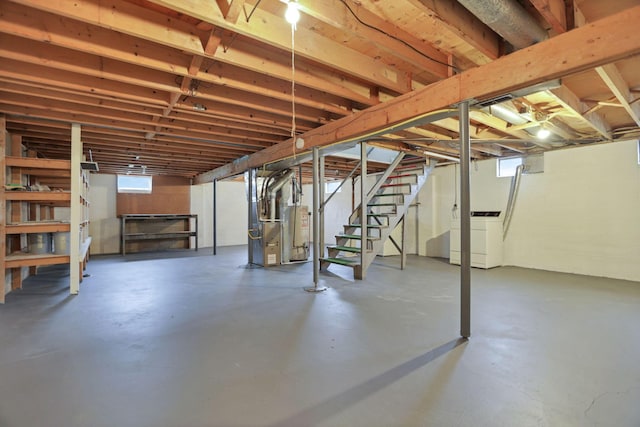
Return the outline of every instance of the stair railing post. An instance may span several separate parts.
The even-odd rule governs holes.
[[[361,225],[361,263],[360,267],[361,271],[361,279],[365,278],[366,273],[368,241],[367,237],[368,233],[367,224],[368,226],[368,199],[366,187],[367,169],[367,144],[363,140],[361,143],[361,183],[360,181],[361,205],[360,219]]]

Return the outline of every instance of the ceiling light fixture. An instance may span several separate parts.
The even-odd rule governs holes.
[[[285,13],[285,17],[286,21],[290,23],[294,28],[300,18],[300,14],[297,2],[293,0],[287,1],[287,9]]]
[[[536,135],[538,139],[547,139],[551,134],[551,132],[543,126],[541,126]]]

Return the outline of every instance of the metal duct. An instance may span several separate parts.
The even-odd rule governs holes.
[[[505,216],[503,220],[503,240],[505,240],[509,229],[513,213],[513,211],[517,197],[521,179],[522,172],[523,172],[524,167],[521,163],[516,169],[515,175],[513,177],[511,183],[510,191]]]
[[[294,175],[296,171],[290,170],[283,175],[274,182],[269,185],[267,191],[267,197],[270,203],[270,207],[269,218],[271,221],[275,221],[276,209],[276,194]]]
[[[457,0],[461,4],[488,26],[496,32],[517,49],[521,49],[542,41],[548,38],[548,34],[530,14],[515,0]]]

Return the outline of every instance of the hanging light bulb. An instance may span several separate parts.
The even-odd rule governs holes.
[[[551,134],[551,132],[543,126],[541,126],[536,135],[538,139],[544,139],[548,138]]]
[[[296,1],[290,0],[287,4],[287,9],[285,13],[285,17],[286,21],[295,26],[295,24],[299,21],[300,17],[300,13],[298,9],[298,5]]]

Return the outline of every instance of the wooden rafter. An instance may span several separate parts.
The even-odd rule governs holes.
[[[480,21],[455,0],[411,0],[409,1],[420,9],[424,11],[425,15],[432,18],[430,23],[438,32],[450,32],[459,36],[465,42],[470,44],[482,54],[487,61],[497,59],[500,55],[500,39],[492,30]]]
[[[356,34],[361,38],[376,44],[387,52],[419,67],[439,79],[448,77],[448,69],[447,64],[448,56],[430,44],[386,21],[377,15],[369,11],[350,0],[345,0],[336,9],[336,2],[329,0],[300,1],[300,9],[307,14],[333,26]],[[343,12],[346,10],[352,11],[355,17]]]
[[[569,89],[566,85],[563,85],[559,88],[550,90],[550,92],[564,108],[573,113],[574,117],[578,118],[607,140],[611,138],[611,131],[610,127],[602,115],[594,111],[590,111],[588,105],[581,101],[578,96]]]
[[[355,139],[413,119],[422,112],[431,112],[451,106],[463,100],[474,99],[484,99],[594,67],[601,66],[640,53],[640,38],[635,37],[634,28],[640,20],[640,5],[588,25],[563,34],[507,56],[488,64],[436,83],[419,90],[355,114],[351,117],[333,122],[308,132],[304,136],[306,149]],[[244,170],[287,157],[292,150],[292,141],[288,140],[253,155],[246,159],[199,176],[196,182],[205,182],[215,178],[230,176]],[[504,70],[514,70],[526,69],[525,79],[517,72],[505,73]],[[592,39],[598,39],[599,43],[591,43]],[[546,58],[545,62],[537,59]]]
[[[636,103],[632,103],[634,98],[627,84],[617,68],[614,64],[609,64],[596,68],[596,71],[613,93],[622,106],[637,125],[640,126],[640,104]]]
[[[553,30],[559,34],[567,31],[566,7],[564,0],[530,0],[532,4],[536,9],[549,24]]]

